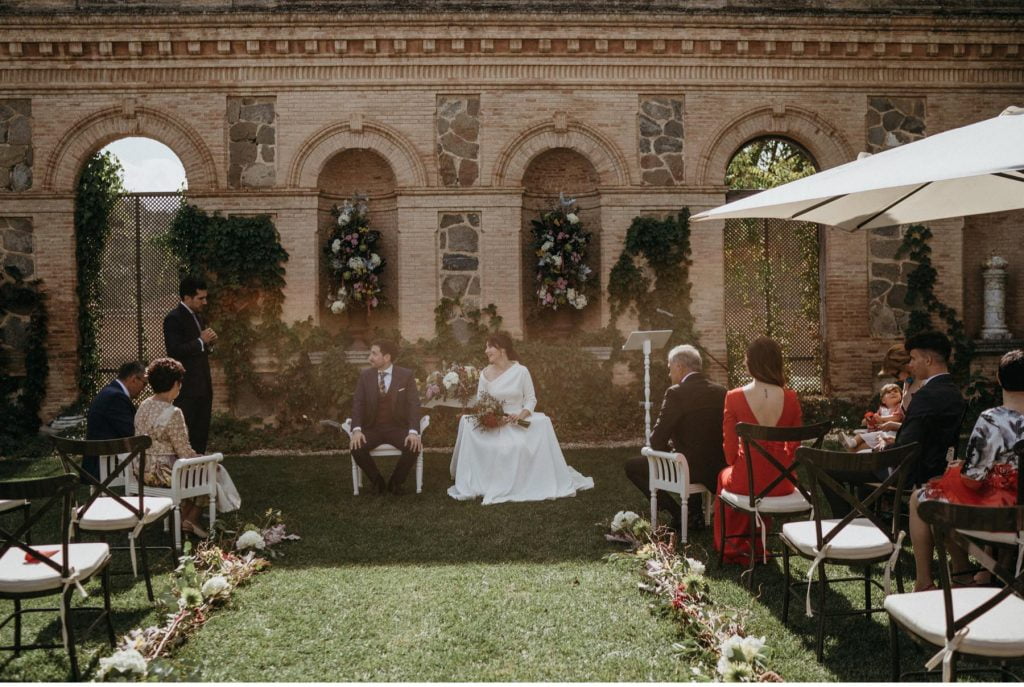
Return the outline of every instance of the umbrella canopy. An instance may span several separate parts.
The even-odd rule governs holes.
[[[734,218],[779,218],[819,223],[848,229],[871,228],[1024,208],[1024,108],[1010,107],[998,117],[941,133],[873,155],[864,154],[857,160],[695,215],[693,221]]]

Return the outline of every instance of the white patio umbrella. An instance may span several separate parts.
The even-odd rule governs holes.
[[[848,229],[873,228],[1024,208],[1024,108],[1010,107],[997,117],[941,133],[873,155],[863,153],[857,160],[695,215],[693,221],[734,218],[779,218],[819,223]]]

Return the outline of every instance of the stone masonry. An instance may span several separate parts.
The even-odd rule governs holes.
[[[655,186],[672,186],[682,184],[684,180],[683,167],[683,102],[681,98],[641,97],[638,118],[640,164],[643,183]]]
[[[275,186],[276,132],[275,97],[271,96],[256,97],[227,97],[227,129],[229,145],[228,185],[233,188],[264,188]]]
[[[28,191],[32,186],[33,148],[32,150],[32,120],[31,99],[4,99],[0,98],[0,191]]]
[[[480,135],[480,95],[470,96],[438,96],[436,118],[438,168],[442,184],[447,187],[469,187],[475,185],[479,177]]]
[[[440,296],[451,299],[459,299],[463,306],[468,309],[481,307],[480,298],[481,293],[480,276],[480,212],[446,213],[439,214],[438,247],[440,259],[439,266]]]
[[[866,118],[866,148],[868,152],[875,153],[923,138],[925,134],[925,99],[917,97],[892,97],[870,96],[868,100],[868,108]]]
[[[0,246],[0,263],[4,272],[0,277],[0,282],[8,281],[13,278],[8,272],[9,268],[16,269],[22,279],[31,280],[35,274],[35,263],[32,219],[23,217],[0,217],[0,235],[2,239]],[[15,304],[5,303],[0,316],[0,344],[10,356],[15,368],[19,366],[23,358],[31,312],[19,310]]]

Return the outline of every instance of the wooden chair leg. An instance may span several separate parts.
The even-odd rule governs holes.
[[[143,572],[147,595],[149,601],[153,602],[155,599],[153,592],[148,562],[147,548],[145,541],[145,536],[146,528],[143,528],[140,532],[137,542],[138,542],[140,549]]]
[[[680,543],[685,544],[687,543],[688,535],[688,495],[684,493],[680,494],[681,506]]]
[[[422,493],[423,483],[423,463],[424,459],[422,449],[417,459],[416,472],[416,493],[418,494]]]
[[[113,648],[116,644],[116,639],[112,619],[110,595],[110,572],[109,563],[104,568],[103,574],[101,580],[104,598],[104,612],[110,646]]]
[[[748,590],[754,591],[754,573],[756,565],[756,552],[757,526],[757,519],[754,513],[749,513],[750,525],[749,545],[750,553],[750,562],[748,570]]]
[[[865,566],[864,579],[864,588],[865,610],[869,615],[871,609],[871,564]]]
[[[67,650],[71,667],[71,671],[72,681],[80,681],[80,675],[77,660],[77,656],[73,626],[73,621],[71,607],[71,597],[75,590],[75,585],[69,585],[67,589],[61,594],[61,602],[63,610],[63,625],[67,640]]]
[[[725,507],[724,502],[720,496],[717,500],[718,504],[720,542],[721,545],[719,550],[718,563],[719,568],[723,567],[724,563],[724,551],[726,547],[725,530]]]
[[[900,665],[899,645],[898,630],[895,622],[890,616],[889,621],[890,649],[891,667],[890,678],[892,682],[898,682],[901,676]]]
[[[21,616],[22,612],[21,603],[20,599],[14,598],[14,610],[15,614],[14,619],[14,656],[16,657],[20,655],[21,650],[22,620]]]
[[[791,590],[791,566],[789,547],[784,545],[783,548],[783,563],[785,583],[783,594],[783,607],[782,620],[784,624],[788,624],[788,618]]]
[[[657,504],[657,489],[651,489],[650,502],[651,525],[652,531],[657,529],[657,517],[658,513]]]
[[[825,611],[827,587],[827,577],[824,562],[818,565],[819,586],[817,615],[818,617],[816,637],[816,657],[819,663],[823,661],[824,624],[826,615]]]

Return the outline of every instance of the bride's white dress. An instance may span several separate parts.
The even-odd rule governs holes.
[[[461,417],[450,473],[456,482],[447,492],[454,499],[465,500],[482,497],[484,505],[512,501],[532,501],[574,496],[577,491],[592,488],[595,482],[567,465],[549,418],[542,413],[532,412],[537,404],[532,378],[526,367],[514,361],[510,368],[489,383],[481,373],[477,396],[485,392],[503,402],[505,413],[516,414],[525,407],[531,410],[528,428],[512,426],[486,430],[476,428],[471,417]]]

